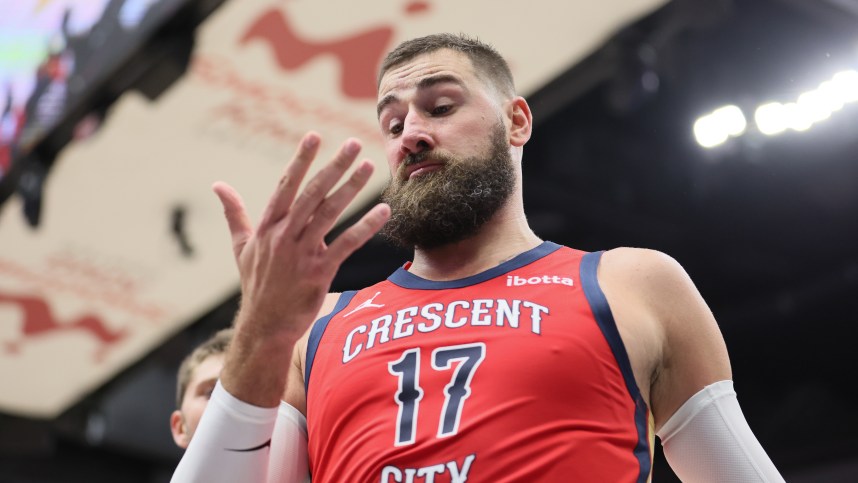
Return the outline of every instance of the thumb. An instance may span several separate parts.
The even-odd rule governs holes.
[[[211,187],[220,200],[223,206],[225,215],[232,238],[233,250],[237,260],[247,242],[253,233],[252,225],[247,215],[242,199],[235,189],[223,182],[217,182]]]

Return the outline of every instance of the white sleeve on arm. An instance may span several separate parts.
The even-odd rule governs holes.
[[[752,432],[738,404],[732,381],[724,380],[707,386],[686,401],[664,425],[657,434],[661,440],[665,456],[672,469],[683,482],[723,482],[727,483],[750,482],[783,482],[784,480]]]
[[[308,437],[305,417],[300,411],[287,403],[281,401],[278,413],[271,444],[271,455],[269,463],[268,483],[279,483],[310,482],[309,474],[307,446]]]
[[[306,476],[299,478],[300,471],[307,472],[306,456],[301,467],[291,467],[285,462],[272,471],[270,465],[272,458],[291,457],[294,462],[302,461],[297,456],[306,454],[306,429],[294,415],[283,417],[279,408],[262,408],[248,404],[230,395],[218,381],[190,444],[172,477],[171,483],[215,483],[222,482],[269,483],[274,481],[278,483],[306,481]],[[276,480],[269,479],[269,470],[272,477],[293,478]]]

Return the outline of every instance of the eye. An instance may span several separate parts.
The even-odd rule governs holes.
[[[451,110],[453,106],[451,105],[441,105],[432,109],[431,114],[434,116],[438,116],[443,115],[447,113]]]
[[[206,399],[206,400],[210,399],[210,398],[215,386],[215,381],[208,383],[204,383],[197,386],[195,393],[198,397],[202,397]]]
[[[396,115],[386,115],[381,118],[380,122],[383,132],[387,135],[395,136],[403,131],[403,123],[401,117]]]

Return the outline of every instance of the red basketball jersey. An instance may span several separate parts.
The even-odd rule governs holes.
[[[568,482],[647,482],[651,466],[649,413],[637,387],[624,346],[595,275],[601,253],[589,254],[548,242],[484,273],[456,281],[436,282],[420,278],[401,268],[384,281],[361,291],[344,293],[332,313],[315,324],[308,344],[306,374],[310,469],[314,482]]]

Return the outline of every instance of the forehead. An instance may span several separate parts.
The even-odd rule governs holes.
[[[465,54],[448,49],[442,49],[417,56],[388,70],[383,76],[379,84],[378,98],[382,98],[389,93],[396,91],[413,88],[424,78],[435,76],[451,76],[459,79],[466,84],[471,84],[478,80],[472,62]]]
[[[216,378],[219,376],[224,364],[224,354],[214,354],[209,356],[200,363],[193,372],[189,384],[189,388],[204,381]]]

